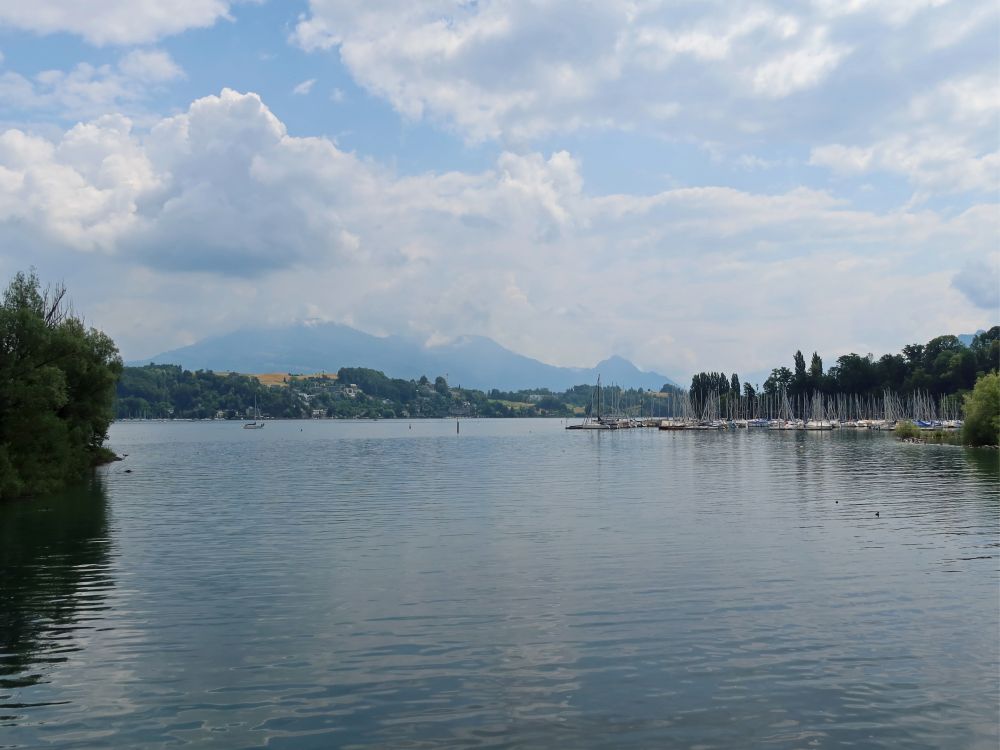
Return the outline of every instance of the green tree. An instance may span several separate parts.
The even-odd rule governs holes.
[[[809,386],[811,390],[824,390],[824,379],[823,362],[817,351],[814,351],[811,358],[809,369],[808,378]]]
[[[923,360],[924,346],[919,344],[911,344],[903,347],[903,353],[911,367],[919,366]]]
[[[939,387],[941,392],[945,393],[971,389],[976,381],[977,364],[975,353],[965,347],[948,355],[941,355],[946,357],[946,362],[939,376]]]
[[[965,404],[966,414],[962,434],[963,442],[969,445],[1000,445],[1000,373],[994,372],[982,376],[978,379],[972,392],[966,395]]]
[[[959,351],[965,348],[958,338],[953,335],[943,335],[930,340],[923,348],[923,360],[925,367],[930,368],[942,353],[949,353]]]
[[[976,358],[977,370],[982,373],[997,371],[1000,366],[1000,326],[993,326],[987,331],[977,334],[972,341],[970,348]]]
[[[0,497],[49,492],[85,474],[94,464],[109,457],[103,446],[111,420],[115,383],[121,370],[121,361],[113,341],[100,331],[85,328],[81,321],[69,313],[65,303],[65,288],[57,287],[42,291],[36,273],[18,273],[9,284],[0,303]]]
[[[810,388],[809,376],[807,371],[804,357],[801,350],[797,350],[794,355],[794,374],[789,389],[789,394],[795,396],[807,393]]]
[[[814,351],[811,358],[810,367],[810,376],[816,379],[823,377],[823,363],[821,358],[816,351]]]
[[[897,392],[903,390],[904,383],[908,374],[908,366],[906,358],[902,355],[894,355],[886,354],[879,359],[876,365],[879,379],[885,387]]]
[[[566,410],[562,401],[554,396],[544,396],[537,404],[537,408],[546,412],[562,412]]]
[[[851,353],[838,358],[836,365],[829,370],[830,381],[835,385],[835,390],[843,393],[864,394],[877,393],[881,386],[876,367],[871,354],[863,357],[855,353]]]
[[[765,394],[771,396],[775,396],[783,389],[787,391],[794,377],[792,372],[786,367],[774,368],[770,375],[765,381],[762,387]]]

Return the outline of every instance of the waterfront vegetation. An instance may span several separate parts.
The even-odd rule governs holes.
[[[977,426],[991,408],[987,396],[969,396],[976,381],[996,372],[1000,351],[1000,326],[976,335],[967,347],[956,336],[939,336],[923,345],[910,345],[897,355],[844,355],[825,373],[821,357],[814,352],[808,367],[801,352],[794,353],[794,369],[776,367],[762,387],[740,382],[739,374],[701,373],[694,376],[688,393],[666,383],[657,393],[613,386],[603,388],[600,402],[620,415],[655,417],[719,417],[730,420],[789,417],[847,420],[866,419],[960,419],[971,403],[973,424],[964,434],[969,444],[996,443],[996,430]],[[173,364],[125,368],[118,386],[116,412],[118,418],[188,419],[297,418],[579,417],[588,415],[596,402],[593,385],[581,384],[560,393],[543,388],[514,391],[483,391],[451,386],[443,376],[410,380],[389,377],[380,371],[364,368],[343,368],[334,374],[283,374],[257,375],[185,370]],[[930,440],[924,428],[922,441]]]
[[[111,418],[199,419],[270,418],[580,417],[589,415],[595,401],[593,385],[581,384],[560,393],[542,388],[513,391],[483,391],[451,386],[443,376],[405,381],[365,367],[342,368],[335,374],[301,375],[289,374],[265,379],[245,374],[186,370],[173,364],[123,368],[114,342],[100,331],[89,328],[68,308],[64,287],[42,289],[36,273],[18,273],[4,291],[0,308],[0,498],[52,491],[83,475],[94,465],[114,458],[104,445]],[[923,345],[905,346],[901,354],[880,357],[846,354],[824,373],[822,359],[815,352],[808,367],[801,352],[794,353],[794,369],[776,367],[760,389],[724,373],[695,374],[689,393],[667,384],[658,393],[612,386],[603,388],[600,401],[623,415],[658,417],[676,416],[680,408],[701,412],[707,405],[729,419],[758,417],[791,404],[793,411],[819,410],[833,408],[841,414],[907,405],[911,412],[926,408],[966,417],[961,439],[968,445],[996,445],[1000,440],[1000,325],[976,335],[968,347],[955,336],[940,336]],[[908,427],[901,425],[896,433],[903,437]]]
[[[72,480],[83,477],[91,467],[113,457],[103,445],[112,416],[115,384],[122,367],[116,346],[106,334],[84,325],[83,321],[72,313],[67,303],[65,287],[42,289],[36,273],[18,273],[5,289],[0,306],[0,498],[54,491]]]
[[[963,442],[972,446],[991,445],[1000,445],[1000,374],[995,371],[979,378],[972,392],[965,396],[965,408],[966,416],[963,428]]]
[[[824,372],[823,360],[817,352],[813,353],[808,366],[801,350],[793,355],[793,369],[783,366],[774,368],[758,391],[773,397],[784,391],[792,400],[818,393],[829,395],[848,394],[862,398],[880,396],[887,391],[905,396],[917,392],[928,393],[936,398],[971,391],[979,377],[990,372],[996,372],[1000,363],[1000,325],[975,335],[968,347],[958,337],[951,335],[938,336],[926,343],[905,346],[899,354],[886,354],[877,359],[873,354],[861,355],[853,353],[839,357],[834,365]],[[702,372],[693,376],[690,390],[693,400],[717,391],[723,399],[757,395],[758,389],[747,382],[741,388],[737,373],[728,378],[725,373]]]
[[[579,385],[560,393],[541,388],[510,392],[493,389],[488,392],[451,386],[443,376],[410,380],[389,377],[379,371],[366,368],[342,368],[335,374],[300,375],[288,374],[273,384],[274,377],[204,371],[191,372],[175,365],[152,364],[141,367],[126,367],[118,384],[117,418],[150,418],[229,419],[262,416],[277,418],[436,418],[452,416],[479,417],[572,417],[585,415],[591,408],[593,385]],[[662,399],[641,391],[613,386],[604,389],[604,398],[654,415]]]
[[[951,439],[928,437],[927,422],[966,419],[961,439],[968,445],[997,445],[1000,433],[1000,375],[1000,325],[974,335],[968,347],[956,336],[938,336],[925,344],[906,345],[900,354],[887,354],[877,359],[872,355],[847,354],[838,358],[835,365],[825,372],[822,359],[815,351],[808,366],[801,351],[794,352],[793,368],[775,367],[762,386],[742,383],[735,372],[731,377],[722,372],[702,372],[695,375],[681,405],[684,416],[741,419],[776,418],[850,421],[875,419],[890,423],[898,421],[895,432],[900,438],[916,439],[911,430],[922,433],[921,442],[947,442]],[[924,421],[923,429],[912,420]]]

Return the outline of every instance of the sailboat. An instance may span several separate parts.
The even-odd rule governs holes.
[[[771,420],[768,425],[769,429],[784,430],[794,430],[799,429],[801,425],[799,420],[795,420],[786,390],[782,387],[780,392],[781,402],[778,419]]]
[[[254,413],[255,421],[249,423],[243,424],[243,429],[263,429],[265,425],[264,421],[262,420],[258,423],[256,419],[258,415],[256,392],[254,398]]]
[[[825,418],[825,412],[822,394],[814,392],[812,399],[812,418],[805,423],[804,429],[812,431],[825,430],[833,430],[833,422]]]
[[[573,430],[605,430],[618,429],[618,422],[605,420],[602,415],[601,380],[600,375],[598,375],[597,386],[594,393],[596,396],[596,410],[597,416],[594,420],[588,415],[582,423],[567,426],[566,429]],[[594,405],[594,395],[592,395],[592,402],[591,406],[592,412]]]

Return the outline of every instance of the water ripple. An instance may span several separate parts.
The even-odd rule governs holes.
[[[112,445],[130,455],[85,488],[44,500],[0,506],[0,747],[407,747],[828,747],[995,748],[997,744],[1000,508],[996,454],[933,446],[910,446],[873,433],[566,433],[556,420],[465,421],[458,436],[451,421],[270,423],[264,431],[246,432],[231,424],[115,424]]]

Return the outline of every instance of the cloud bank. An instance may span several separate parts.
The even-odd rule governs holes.
[[[185,77],[185,72],[166,51],[155,49],[135,49],[120,57],[116,64],[93,65],[88,63],[79,63],[69,70],[47,69],[29,77],[10,70],[0,70],[0,112],[21,118],[40,115],[65,119],[88,119],[123,110],[138,109],[152,100],[164,85]]]
[[[395,0],[359,4],[342,0],[310,0],[309,11],[294,28],[293,41],[308,51],[334,50],[361,86],[390,102],[403,116],[439,121],[473,141],[496,139],[514,143],[578,129],[646,129],[671,137],[725,142],[739,132],[747,143],[778,131],[788,136],[834,134],[860,104],[871,127],[861,129],[876,132],[878,119],[953,71],[977,64],[959,59],[962,45],[995,48],[998,8],[987,0],[964,2],[824,2],[790,4],[774,2],[637,3],[624,1],[589,4],[558,0],[541,4],[520,0],[473,3],[444,0],[417,4]],[[926,64],[937,56],[944,64],[939,69]]]
[[[372,332],[407,332],[429,339],[474,332],[555,364],[585,364],[616,352],[671,373],[738,362],[745,369],[764,367],[817,340],[877,351],[884,341],[910,340],[977,325],[981,317],[961,280],[952,285],[955,264],[996,256],[997,205],[979,204],[954,215],[915,209],[879,213],[859,209],[825,191],[801,188],[766,194],[721,187],[678,188],[649,194],[590,195],[572,153],[502,152],[489,170],[400,176],[384,165],[342,150],[328,139],[294,137],[256,94],[225,90],[141,131],[122,116],[107,116],[74,126],[55,139],[12,129],[0,134],[0,243],[34,250],[9,253],[3,272],[34,262],[42,268],[75,266],[88,283],[74,294],[121,341],[129,356],[146,355],[151,330],[161,335],[150,349],[162,349],[241,325],[308,317],[352,324]]]
[[[228,16],[230,7],[236,3],[229,0],[122,0],[102,0],[82,3],[78,0],[33,0],[27,3],[16,0],[4,0],[0,5],[0,25],[42,34],[67,33],[78,35],[95,45],[119,45],[148,43],[193,28],[207,27]]]

